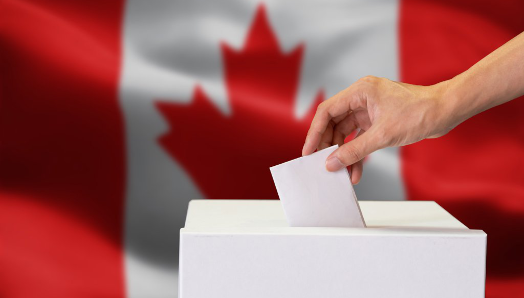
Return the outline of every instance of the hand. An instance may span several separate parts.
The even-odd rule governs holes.
[[[361,79],[346,89],[319,105],[304,144],[302,155],[307,155],[335,144],[341,146],[326,159],[326,168],[330,171],[335,171],[353,164],[351,179],[354,184],[358,183],[362,174],[362,159],[368,154],[385,147],[406,145],[425,139],[443,135],[468,118],[488,109],[524,95],[524,50],[524,33],[521,33],[464,72],[451,79],[432,86],[419,86],[390,81],[386,79],[369,76]],[[359,131],[356,138],[344,145],[344,139],[355,130]]]
[[[352,164],[351,179],[353,184],[357,184],[362,176],[363,166],[362,162],[364,157],[375,151],[386,147],[407,145],[428,138],[437,137],[443,135],[460,123],[463,119],[455,119],[446,111],[441,99],[447,82],[428,87],[412,85],[391,81],[387,79],[369,76],[361,79],[349,87],[319,105],[307,135],[302,154],[307,156],[317,150],[321,150],[336,144],[341,146],[326,159],[326,168],[330,171],[337,171]],[[344,139],[356,129],[358,132],[356,138],[344,145]]]

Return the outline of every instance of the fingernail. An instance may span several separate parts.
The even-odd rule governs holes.
[[[340,162],[342,161],[340,161],[336,156],[330,156],[326,161],[326,168],[327,170],[332,172],[337,171],[346,166]]]

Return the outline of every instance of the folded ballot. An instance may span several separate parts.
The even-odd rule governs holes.
[[[293,227],[365,227],[365,225],[351,181],[348,171],[344,168],[336,172],[328,172],[325,167],[325,161],[330,154],[337,149],[338,144],[307,156],[301,157],[270,168],[276,188],[282,204],[289,225]]]

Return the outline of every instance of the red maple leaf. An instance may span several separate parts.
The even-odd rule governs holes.
[[[304,45],[299,45],[289,53],[282,53],[276,37],[271,28],[267,18],[265,8],[261,5],[257,10],[255,17],[242,50],[235,50],[222,42],[221,46],[224,62],[226,86],[232,113],[228,116],[221,113],[209,100],[203,89],[196,85],[192,101],[188,104],[157,102],[157,107],[170,124],[171,130],[166,134],[160,137],[159,141],[168,153],[180,163],[207,198],[220,199],[278,199],[270,174],[269,167],[300,156],[302,146],[316,107],[323,100],[320,92],[307,114],[299,120],[294,115],[294,110]]]

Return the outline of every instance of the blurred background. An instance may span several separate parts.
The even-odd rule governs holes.
[[[40,1],[0,0],[0,297],[177,297],[178,231],[183,226],[190,199],[278,199],[268,167],[300,156],[302,145],[317,104],[368,74],[415,84],[428,85],[452,78],[524,30],[524,1],[449,0],[251,1]],[[486,297],[519,297],[524,293],[524,101],[516,100],[473,117],[443,137],[404,147],[384,149],[366,157],[363,181],[355,189],[360,200],[434,200],[471,229],[483,229],[488,235]]]

